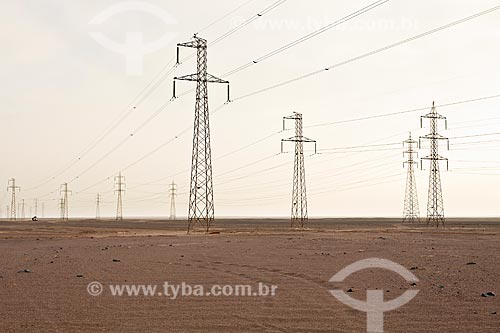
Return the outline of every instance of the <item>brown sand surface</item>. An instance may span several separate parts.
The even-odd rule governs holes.
[[[366,300],[366,290],[382,289],[386,300],[394,299],[410,288],[421,290],[416,298],[404,306],[384,315],[385,332],[500,332],[500,221],[492,219],[450,220],[446,229],[401,225],[398,220],[380,219],[335,219],[311,220],[308,230],[290,230],[285,220],[228,220],[217,221],[215,233],[186,235],[184,221],[141,220],[111,221],[75,220],[65,223],[56,221],[24,222],[0,221],[0,332],[353,332],[366,332],[366,314],[352,309],[338,301],[328,292],[332,289],[353,290],[349,295],[360,300]],[[169,284],[216,285],[256,285],[260,282],[278,286],[275,296],[259,297],[213,296],[168,298],[164,296],[112,296],[108,288],[112,284],[148,284],[162,286],[166,280]],[[345,282],[335,284],[328,282],[331,277],[347,265],[366,258],[382,258],[391,260],[411,270],[420,279],[415,287],[396,274],[383,269],[369,269],[352,274]],[[89,296],[86,285],[94,281],[102,282],[104,290],[100,296]],[[482,292],[495,292],[495,297],[481,297]]]

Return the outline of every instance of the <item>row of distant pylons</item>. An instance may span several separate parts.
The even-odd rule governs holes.
[[[173,99],[175,99],[175,80],[197,81],[191,176],[188,221],[188,233],[198,225],[208,232],[214,220],[213,184],[212,175],[208,101],[208,82],[228,84],[228,94],[227,103],[231,102],[229,94],[229,82],[218,78],[207,73],[207,41],[199,37],[195,34],[191,42],[177,44],[177,64],[180,64],[179,57],[179,47],[197,48],[197,73],[180,77],[174,77],[174,90]],[[429,160],[431,165],[428,197],[427,224],[445,225],[444,209],[439,167],[439,162],[447,159],[439,155],[439,141],[448,139],[438,134],[438,120],[446,120],[446,118],[437,113],[434,102],[430,113],[421,117],[421,127],[423,127],[422,119],[430,119],[431,129],[429,134],[421,137],[418,142],[420,148],[422,140],[430,140],[430,154],[421,160]],[[295,142],[295,148],[291,216],[291,228],[304,228],[308,218],[305,170],[303,143],[316,143],[316,141],[303,137],[302,114],[296,113],[289,117],[284,117],[284,120],[295,120],[295,136],[282,140],[282,152],[283,150],[283,142]],[[405,197],[404,222],[420,222],[414,168],[416,152],[413,147],[417,142],[412,139],[410,133],[410,138],[404,142],[409,146],[404,155],[408,154],[408,176],[406,193]]]
[[[214,221],[213,179],[212,172],[208,98],[208,83],[218,83],[227,84],[228,97],[227,103],[231,102],[229,92],[229,82],[207,73],[207,41],[199,37],[195,34],[192,41],[177,44],[177,64],[180,64],[179,53],[179,47],[185,47],[197,49],[197,73],[174,78],[172,101],[176,98],[176,80],[197,82],[196,92],[190,187],[188,218],[188,233],[198,226],[208,233]],[[445,223],[444,211],[439,166],[439,162],[447,159],[439,155],[439,141],[448,139],[438,134],[438,120],[447,120],[438,113],[433,102],[431,112],[421,117],[421,127],[423,119],[430,119],[431,129],[430,134],[420,137],[418,144],[420,148],[422,140],[430,140],[430,154],[421,160],[429,160],[431,164],[428,198],[427,217],[427,223],[439,226]],[[295,142],[294,165],[291,216],[291,228],[304,228],[308,219],[304,154],[303,143],[316,143],[316,141],[303,136],[302,114],[296,113],[283,119],[284,125],[286,120],[295,120],[295,136],[282,140],[282,152],[284,142]],[[415,147],[417,141],[413,140],[410,133],[410,138],[403,143],[409,149],[403,154],[407,155],[408,174],[404,210],[404,222],[420,222],[419,211],[414,169],[416,152]],[[115,178],[116,192],[118,194],[116,219],[120,221],[123,217],[122,195],[125,189],[124,178],[121,173]],[[68,220],[68,184],[62,184],[60,203],[61,220]],[[175,184],[171,189],[171,217],[175,218]],[[14,180],[8,185],[12,193],[12,202],[15,208],[15,193],[18,188]],[[101,197],[97,193],[96,204],[96,218],[100,219],[100,207]]]
[[[8,181],[7,191],[11,194],[10,203],[11,204],[6,206],[6,216],[11,220],[24,219],[26,218],[25,209],[25,199],[21,199],[19,204],[17,201],[16,194],[20,191],[20,187],[16,185],[16,179],[13,178]],[[68,183],[62,183],[60,189],[60,198],[58,202],[58,207],[60,215],[60,219],[64,221],[69,221],[69,203],[68,199],[72,191],[68,189]],[[115,192],[117,195],[116,216],[116,220],[123,220],[123,194],[125,190],[125,178],[119,172],[119,175],[115,177]],[[177,185],[173,182],[172,182],[169,189],[170,203],[170,220],[176,220],[176,207],[175,198],[177,195]],[[101,220],[101,208],[102,198],[99,192],[96,196],[96,220]],[[31,217],[32,212],[30,207],[30,219],[37,219],[38,213],[38,199],[33,199],[34,209],[34,216]],[[45,203],[41,202],[41,218],[45,217]]]
[[[20,191],[20,187],[17,186],[15,178],[13,178],[8,180],[7,192],[11,192],[11,203],[6,206],[6,217],[14,220],[19,217],[23,219],[26,218],[26,199],[20,199],[18,203],[16,197],[16,192]],[[38,199],[33,199],[32,204],[29,208],[29,215],[32,215],[33,211],[35,216],[37,216],[39,211],[39,203]],[[42,201],[41,206],[41,215],[44,216],[45,214],[45,205]]]

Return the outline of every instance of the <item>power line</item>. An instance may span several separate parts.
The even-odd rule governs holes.
[[[391,0],[379,0],[342,18],[327,25],[319,29],[304,36],[267,53],[260,57],[256,59],[229,71],[223,75],[225,77],[230,76],[256,64],[261,62],[285,51],[291,48],[317,36],[329,30],[353,19],[384,4]]]
[[[33,187],[26,189],[31,190],[37,189],[55,179],[78,163],[94,149],[136,110],[138,106],[148,98],[173,72],[181,63],[176,62],[170,69],[169,66],[174,62],[175,58],[172,58],[134,98],[125,109],[125,110],[116,117],[105,130],[77,155],[77,157],[66,166],[60,169],[54,174],[41,183]],[[256,16],[257,18],[279,6],[287,0],[280,0],[272,5],[267,7]],[[216,21],[220,21],[226,17],[254,0],[251,0],[233,10],[229,13]],[[235,32],[233,29],[219,37],[219,41],[234,33],[243,27],[239,27]],[[150,120],[146,121],[145,124],[149,123],[155,116],[153,116]],[[205,30],[208,26],[204,28]]]
[[[383,52],[397,47],[431,35],[444,30],[496,11],[500,9],[500,6],[496,6],[489,9],[467,17],[453,22],[428,31],[403,40],[369,52],[363,54],[333,65],[296,77],[246,94],[233,99],[233,101],[237,101],[243,99],[253,96],[296,82],[325,72],[357,61]]]
[[[424,111],[428,109],[428,107],[421,107],[419,108],[409,109],[407,110],[388,113],[370,116],[349,119],[338,121],[322,123],[310,125],[304,128],[310,128],[341,124],[361,121],[394,116],[399,115]],[[464,104],[482,101],[492,99],[500,98],[500,94],[495,94],[497,95],[493,95],[476,98],[465,100],[448,103],[436,105],[436,107],[442,108]]]
[[[208,46],[212,46],[220,42],[230,36],[261,17],[270,12],[274,9],[280,6],[286,2],[288,0],[278,0],[269,6],[265,8],[255,15],[246,20],[227,32],[216,38],[208,44],[210,45]]]
[[[324,71],[344,65],[355,61],[381,52],[424,37],[429,35],[479,17],[500,9],[500,5],[479,13],[454,22],[426,32],[418,35],[390,45],[343,62],[326,68],[325,69],[307,74],[295,79],[286,81],[280,84],[263,89],[234,99],[234,101],[248,97],[292,82],[301,79],[318,74]],[[408,110],[395,113],[359,118],[348,120],[323,124],[308,126],[311,127],[323,126],[341,123],[364,120],[385,117],[400,114],[421,111],[426,109],[422,108],[420,109]],[[454,105],[500,97],[500,95],[495,95],[477,99],[441,105],[439,107],[449,106]],[[127,137],[109,152],[112,152],[123,145],[129,138]],[[91,168],[107,157],[108,153],[97,162],[91,166]],[[152,120],[154,117],[153,115],[146,123]],[[276,7],[272,7],[273,10]],[[222,107],[217,108],[221,109]]]
[[[220,17],[207,24],[203,27],[199,29],[196,33],[197,34],[199,34],[207,30],[213,26],[231,15],[240,9],[255,1],[256,0],[248,0],[239,6]]]

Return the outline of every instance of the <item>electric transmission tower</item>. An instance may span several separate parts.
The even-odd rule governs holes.
[[[61,185],[60,193],[62,195],[60,203],[61,213],[61,218],[64,222],[69,220],[69,214],[68,195],[73,191],[68,190],[68,183],[65,183]]]
[[[10,214],[10,219],[15,221],[17,217],[16,212],[16,191],[20,191],[20,187],[15,185],[17,184],[16,183],[15,178],[13,178],[8,181],[8,186],[7,191],[11,190],[11,195]]]
[[[123,220],[123,208],[122,195],[125,190],[125,185],[124,180],[125,182],[125,177],[121,176],[121,171],[118,176],[115,177],[115,184],[116,188],[115,191],[117,194],[117,203],[116,220],[120,220],[119,221]]]
[[[449,168],[448,159],[439,155],[439,144],[440,140],[447,140],[449,150],[449,139],[439,134],[438,133],[438,120],[445,120],[445,129],[447,129],[447,118],[437,113],[434,101],[431,112],[421,117],[421,127],[423,127],[423,119],[430,119],[430,133],[424,136],[421,136],[419,142],[419,147],[421,147],[421,139],[430,140],[430,155],[426,156],[421,159],[421,168],[423,168],[423,160],[430,160],[430,174],[428,194],[427,217],[427,224],[434,224],[438,227],[445,224],[444,208],[443,197],[440,174],[439,163],[443,160],[447,162],[447,169]]]
[[[99,192],[96,197],[96,220],[100,220],[100,206],[101,198]]]
[[[26,218],[25,211],[25,199],[21,199],[21,210],[20,215],[21,219],[25,219]]]
[[[34,216],[38,216],[38,199],[34,199]]]
[[[60,216],[61,220],[65,220],[65,206],[64,199],[62,198],[60,198],[59,203]]]
[[[403,152],[403,156],[408,157],[408,160],[403,163],[408,165],[408,169],[406,186],[404,206],[404,214],[403,223],[409,222],[410,223],[419,223],[420,221],[419,215],[420,215],[418,198],[416,182],[415,178],[414,165],[418,165],[418,161],[415,161],[414,157],[418,157],[418,152],[414,150],[418,142],[412,139],[412,135],[410,131],[408,140],[403,142],[403,146],[407,148],[407,150]]]
[[[41,206],[42,210],[41,213],[41,217],[44,218],[45,216],[45,203],[42,202],[42,208]]]
[[[188,233],[198,225],[202,227],[208,232],[214,220],[213,184],[212,173],[208,96],[208,83],[218,83],[227,84],[228,96],[227,102],[230,102],[229,93],[229,82],[216,77],[207,73],[207,41],[194,34],[193,40],[189,42],[177,44],[177,64],[179,64],[179,47],[184,47],[195,48],[197,51],[197,73],[174,78],[173,89],[173,99],[176,99],[175,86],[176,80],[193,81],[197,82],[196,91],[195,116],[194,123],[193,144],[190,189],[188,220]]]
[[[177,194],[176,193],[176,185],[173,181],[170,186],[170,220],[175,220],[176,218],[176,209],[175,198]]]
[[[291,227],[298,227],[303,228],[308,219],[306,188],[306,184],[303,143],[315,143],[315,154],[316,152],[316,141],[303,136],[303,129],[302,114],[296,112],[291,116],[287,117],[283,117],[283,130],[285,130],[286,120],[295,120],[295,136],[290,138],[281,140],[281,152],[283,152],[283,142],[295,142],[294,168],[291,214]]]

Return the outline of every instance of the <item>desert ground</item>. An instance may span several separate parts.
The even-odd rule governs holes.
[[[65,222],[56,220],[0,222],[0,332],[346,332],[366,332],[366,313],[352,309],[336,300],[328,291],[337,288],[360,300],[366,300],[366,290],[383,289],[385,301],[396,298],[409,288],[420,291],[412,301],[400,308],[384,314],[385,332],[500,332],[500,220],[489,219],[448,220],[447,227],[438,229],[422,225],[402,225],[399,220],[381,219],[334,219],[310,220],[307,230],[290,230],[288,221],[268,219],[238,220],[225,219],[216,221],[212,234],[198,233],[186,235],[186,221],[138,220],[72,220]],[[170,298],[157,296],[112,296],[106,286],[115,284],[162,285],[167,280],[170,284],[215,285],[256,285],[260,282],[278,287],[275,296],[258,297],[212,296]],[[395,273],[381,269],[370,269],[357,272],[341,283],[328,282],[332,276],[351,263],[368,258],[389,259],[409,269],[420,280],[413,286]],[[91,296],[87,291],[88,283],[99,281],[105,288],[100,296]],[[483,297],[486,292],[492,292],[497,296]]]

